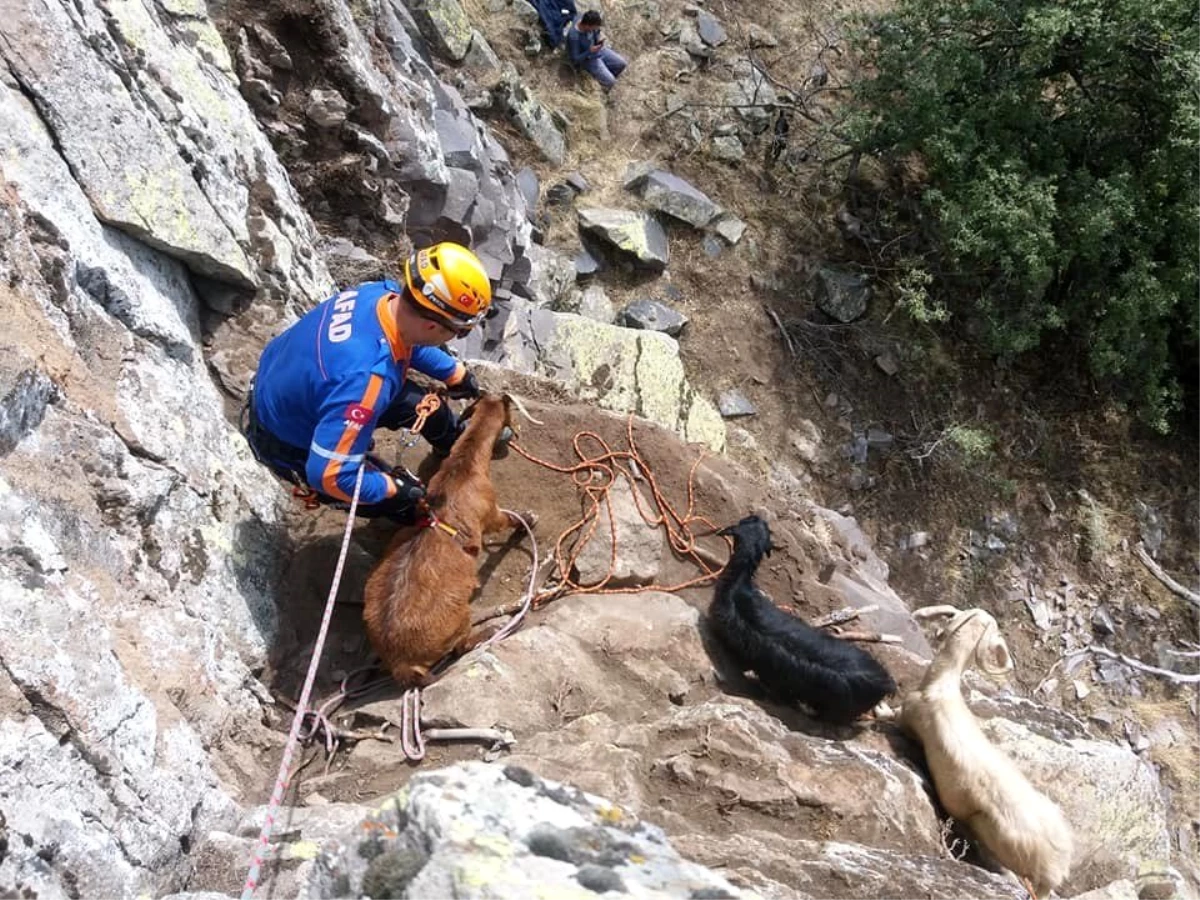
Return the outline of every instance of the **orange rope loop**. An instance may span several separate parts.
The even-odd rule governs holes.
[[[627,423],[628,450],[613,450],[601,436],[591,431],[576,432],[572,440],[572,447],[579,462],[571,465],[559,465],[534,456],[514,441],[509,447],[530,462],[556,472],[569,475],[586,500],[581,519],[562,533],[556,541],[553,557],[556,563],[555,582],[536,596],[534,607],[570,594],[587,593],[613,594],[652,591],[672,592],[713,581],[724,567],[714,568],[697,554],[693,523],[703,523],[711,534],[718,529],[711,521],[695,511],[695,473],[705,454],[701,453],[693,463],[688,473],[686,513],[680,515],[665,497],[657,482],[652,469],[637,450],[631,414]],[[673,553],[682,558],[691,558],[703,571],[702,575],[679,584],[626,587],[605,587],[613,577],[616,564],[617,538],[609,492],[618,477],[625,477],[633,488],[636,478],[635,469],[649,488],[656,509],[647,511],[640,490],[632,491],[640,515],[649,526],[664,528]],[[585,544],[592,539],[599,525],[602,502],[608,514],[611,553],[609,573],[594,585],[581,585],[569,576]],[[599,452],[589,455],[584,445],[587,441],[599,446]]]

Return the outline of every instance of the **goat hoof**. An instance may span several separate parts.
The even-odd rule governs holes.
[[[510,516],[512,527],[517,528],[522,528],[522,519],[531,531],[535,529],[538,522],[538,515],[534,512],[530,510],[524,510]]]

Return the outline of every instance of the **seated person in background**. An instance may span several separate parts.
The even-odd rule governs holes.
[[[607,46],[600,30],[603,22],[600,12],[589,10],[583,14],[578,23],[571,28],[567,35],[567,53],[572,64],[586,70],[602,87],[607,94],[628,65],[626,60]]]
[[[577,14],[575,0],[529,0],[538,12],[544,31],[547,42],[552,49],[556,49],[563,42],[567,28],[573,21]]]

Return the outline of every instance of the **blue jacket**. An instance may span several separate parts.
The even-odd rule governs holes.
[[[359,466],[367,465],[359,497],[363,504],[377,503],[396,494],[394,480],[367,463],[365,459],[378,419],[401,390],[409,366],[434,378],[453,383],[465,375],[465,367],[441,348],[421,346],[410,348],[404,345],[388,305],[392,294],[401,292],[400,285],[391,280],[357,285],[327,299],[270,342],[262,353],[254,384],[255,412],[262,427],[284,443],[308,450],[305,478],[309,485],[325,495],[348,501],[352,496]]]
[[[580,66],[588,59],[593,57],[592,48],[596,45],[596,41],[600,34],[599,30],[580,31],[577,26],[573,24],[567,34],[567,55],[573,65]]]

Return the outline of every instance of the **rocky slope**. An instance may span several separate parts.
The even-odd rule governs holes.
[[[538,245],[539,230],[510,152],[565,159],[561,127],[513,70],[505,71],[457,3],[311,2],[203,5],[180,0],[15,1],[0,24],[0,305],[9,324],[0,339],[0,725],[0,891],[44,898],[239,891],[288,720],[273,695],[290,696],[318,617],[337,520],[301,516],[251,458],[232,422],[262,343],[337,284],[383,271],[414,240],[453,237],[476,245],[496,280],[504,311],[463,353],[499,362],[486,379],[524,392],[547,425],[524,437],[534,454],[568,463],[567,436],[591,428],[620,446],[627,412],[639,415],[638,439],[680,509],[697,446],[724,449],[727,432],[713,402],[688,379],[674,337],[617,326],[574,282],[580,263]],[[407,819],[375,849],[402,869],[406,846],[425,847],[413,895],[451,885],[463,895],[523,896],[536,885],[629,891],[755,891],[768,896],[879,896],[881,892],[1016,896],[1016,884],[962,858],[929,794],[915,751],[887,724],[837,733],[759,698],[705,646],[703,587],[666,594],[575,596],[549,608],[494,652],[464,664],[427,695],[427,719],[511,729],[519,742],[492,767],[431,774],[401,797]],[[1153,767],[1075,718],[987,689],[976,698],[993,734],[1046,783],[1080,829],[1083,854],[1067,894],[1142,875],[1141,891],[1177,889],[1162,789]],[[697,510],[721,522],[762,507],[777,521],[789,552],[763,585],[810,616],[847,604],[879,607],[865,623],[903,636],[904,646],[879,653],[910,684],[930,649],[854,520],[814,504],[785,465],[769,481],[717,457],[704,465]],[[302,779],[275,845],[274,891],[334,897],[363,887],[364,867],[340,868],[379,801],[411,773],[391,742],[360,741],[323,783]],[[579,515],[574,487],[511,462],[497,468],[500,495],[536,504],[552,537]],[[367,658],[356,607],[344,605],[320,685]],[[487,795],[505,824],[444,816],[421,790]],[[486,599],[509,600],[517,592],[523,558],[499,554]],[[540,821],[587,841],[631,842],[620,859],[588,855],[560,836],[530,836]],[[619,277],[644,278],[647,242],[602,251]],[[346,590],[352,597],[380,541],[369,531],[358,539]],[[742,238],[728,216],[705,219],[722,253]],[[658,572],[668,585],[695,577],[696,569],[662,552]],[[380,700],[355,712],[369,728],[396,718],[395,701]],[[631,517],[621,539],[631,550],[662,545]],[[568,783],[571,802],[547,802],[545,778]],[[710,26],[671,39],[704,50]],[[424,764],[480,756],[467,746]]]

